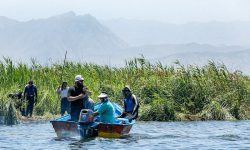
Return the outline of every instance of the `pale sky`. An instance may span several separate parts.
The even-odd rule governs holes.
[[[55,15],[61,14],[70,11],[74,11],[77,15],[90,14],[99,19],[111,19],[124,18],[128,19],[151,20],[160,21],[170,23],[204,22],[215,21],[221,21],[225,22],[232,21],[250,21],[250,0],[0,0],[0,16],[4,16],[22,21],[41,18],[46,18]]]

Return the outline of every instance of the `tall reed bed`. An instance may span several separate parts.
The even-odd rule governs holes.
[[[205,119],[217,120],[238,119],[250,119],[250,80],[248,76],[244,76],[240,71],[232,72],[228,71],[225,65],[210,62],[206,65],[201,67],[193,66],[184,66],[177,62],[172,66],[166,66],[160,63],[152,64],[142,57],[127,61],[125,67],[117,68],[84,63],[85,64],[66,61],[65,63],[55,63],[49,66],[42,66],[34,60],[31,61],[31,65],[20,63],[15,63],[6,57],[0,64],[0,105],[0,112],[5,109],[7,103],[6,94],[18,91],[23,91],[24,87],[28,81],[32,79],[38,88],[38,102],[34,109],[36,115],[43,115],[46,113],[58,114],[60,109],[60,103],[55,90],[60,85],[61,80],[66,81],[73,86],[75,75],[80,74],[85,78],[84,82],[92,92],[92,98],[98,103],[97,95],[102,91],[108,92],[112,101],[122,104],[122,95],[121,90],[126,85],[130,85],[134,93],[139,99],[141,105],[140,110],[140,120],[157,120],[162,121],[175,120],[179,120],[181,114],[190,115],[196,115]]]

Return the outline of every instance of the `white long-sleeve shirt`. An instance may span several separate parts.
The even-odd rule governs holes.
[[[68,93],[69,87],[66,87],[66,88],[62,90],[60,87],[57,92],[60,94],[61,98],[67,97],[68,95]]]

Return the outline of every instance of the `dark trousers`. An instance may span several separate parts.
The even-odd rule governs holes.
[[[34,102],[34,97],[27,97],[28,104],[27,105],[26,112],[26,116],[28,116],[32,117]]]
[[[68,97],[65,97],[61,99],[61,115],[63,116],[66,111],[67,111],[68,114],[70,114],[70,103],[67,98]]]
[[[70,113],[71,117],[71,121],[73,121],[77,122],[79,119],[80,112],[82,108],[82,107],[77,106],[79,107],[73,107],[75,106],[72,107],[71,105],[71,112]]]

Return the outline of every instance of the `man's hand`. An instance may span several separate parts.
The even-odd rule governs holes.
[[[85,96],[85,94],[81,93],[79,96],[79,98],[84,98]]]
[[[37,103],[37,96],[34,101],[34,105],[38,104]]]
[[[131,117],[132,115],[132,113],[127,113],[126,115],[127,117]]]

